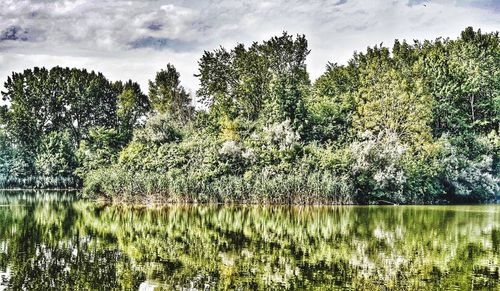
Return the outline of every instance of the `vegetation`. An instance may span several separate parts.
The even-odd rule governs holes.
[[[180,84],[178,71],[170,64],[150,82],[147,97],[134,82],[110,82],[100,74],[83,70],[58,68],[26,70],[8,77],[2,97],[9,102],[0,111],[0,120],[3,125],[0,135],[0,184],[4,187],[51,187],[82,186],[89,196],[104,197],[114,200],[275,203],[401,203],[478,202],[494,199],[500,192],[500,50],[498,33],[483,33],[468,27],[459,38],[409,43],[396,40],[391,48],[381,46],[369,47],[366,52],[356,52],[346,66],[329,62],[324,74],[314,82],[310,81],[305,62],[309,53],[306,37],[286,34],[246,47],[242,43],[231,49],[222,48],[205,52],[199,61],[200,85],[197,96],[204,106],[197,111],[192,108],[192,98]]]

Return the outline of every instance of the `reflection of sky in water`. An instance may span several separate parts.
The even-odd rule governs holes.
[[[9,268],[7,268],[5,272],[1,272],[0,270],[0,290],[6,290],[8,287],[8,283],[11,277],[11,272]]]

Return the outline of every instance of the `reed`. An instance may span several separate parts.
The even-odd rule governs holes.
[[[302,173],[290,174],[279,174],[271,176],[260,173],[256,175],[251,179],[246,179],[242,176],[232,175],[227,175],[212,179],[201,179],[197,176],[189,172],[184,175],[173,175],[169,173],[164,174],[148,172],[134,172],[112,168],[97,171],[88,176],[85,182],[84,192],[89,196],[103,197],[116,201],[128,201],[135,200],[165,202],[228,203],[260,203],[283,204],[351,204],[355,202],[354,192],[347,178],[339,177],[327,172]]]
[[[79,178],[72,176],[40,176],[18,177],[8,176],[4,175],[0,175],[0,189],[12,189],[16,188],[29,189],[66,189],[77,188],[81,187],[82,182]]]

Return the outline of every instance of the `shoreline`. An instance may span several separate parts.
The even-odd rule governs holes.
[[[224,202],[210,201],[197,201],[186,199],[168,199],[148,196],[133,198],[107,198],[102,196],[88,197],[80,196],[78,198],[105,205],[131,206],[134,207],[158,207],[178,205],[187,205],[191,206],[202,205],[225,206],[285,206],[296,207],[311,206],[315,207],[328,206],[437,206],[494,205],[500,204],[500,198],[491,201],[479,202],[454,202],[443,200],[426,203],[412,203],[404,204],[392,203],[388,201],[378,201],[381,203],[354,203],[321,202],[305,203],[283,202],[273,202],[237,201]],[[0,187],[0,192],[72,192],[77,193],[83,189],[74,188],[57,188],[43,189],[21,188],[11,188],[1,189]]]

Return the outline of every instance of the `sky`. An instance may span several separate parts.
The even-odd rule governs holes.
[[[181,74],[182,85],[192,92],[198,88],[197,71],[198,61],[204,50],[212,50],[222,46],[232,48],[238,43],[250,44],[254,41],[266,40],[285,31],[291,34],[305,34],[311,50],[307,64],[312,81],[324,72],[327,62],[346,63],[355,51],[365,51],[366,47],[382,43],[390,47],[395,39],[420,40],[441,37],[456,38],[465,27],[472,26],[486,32],[500,30],[500,0],[287,0],[260,1],[256,0],[194,0],[190,1],[172,0],[0,0],[0,89],[8,76],[14,71],[19,71],[36,66],[52,67],[56,65],[83,68],[102,72],[111,80],[136,80],[146,93],[148,80],[153,79],[156,72],[172,62]]]

